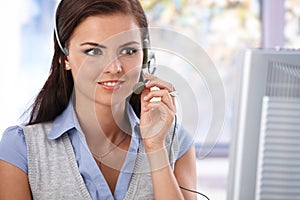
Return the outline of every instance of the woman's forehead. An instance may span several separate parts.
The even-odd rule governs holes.
[[[93,40],[98,43],[102,43],[106,41],[112,40],[136,39],[140,39],[141,32],[133,16],[120,13],[108,15],[99,15],[91,16],[82,21],[75,29],[70,39],[79,42],[87,42],[87,40]]]

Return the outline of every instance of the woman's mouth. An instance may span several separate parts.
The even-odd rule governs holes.
[[[124,82],[125,81],[111,80],[113,81],[108,81],[98,82],[99,85],[101,85],[101,87],[107,90],[115,90],[120,88]]]

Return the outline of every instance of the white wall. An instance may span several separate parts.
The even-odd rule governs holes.
[[[20,42],[20,24],[21,4],[19,4],[14,1],[2,1],[0,8],[0,24],[2,25],[0,35],[0,42],[1,46],[0,51],[1,66],[0,70],[0,91],[1,95],[0,102],[0,139],[5,128],[10,124],[15,122],[18,111],[17,111],[19,99],[18,94],[18,88],[23,84],[18,81],[18,73],[20,54],[20,50],[19,46]]]

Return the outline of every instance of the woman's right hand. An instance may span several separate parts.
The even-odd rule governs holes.
[[[172,124],[175,116],[176,110],[175,103],[173,98],[169,93],[173,91],[173,86],[169,83],[162,80],[152,75],[146,74],[145,76],[149,81],[145,85],[145,89],[141,95],[141,114],[140,127],[144,145],[147,152],[157,151],[164,148],[165,139]],[[152,98],[160,99],[161,100],[151,101]],[[150,90],[154,87],[159,88],[158,90]]]

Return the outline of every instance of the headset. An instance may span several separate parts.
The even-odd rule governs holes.
[[[143,60],[143,64],[142,69],[147,69],[148,73],[153,75],[154,74],[156,70],[156,65],[155,67],[156,61],[154,52],[151,51],[150,46],[149,36],[147,33],[146,38],[143,42],[143,51],[144,55]],[[138,83],[136,83],[133,87],[133,93],[137,95],[141,94],[142,92],[145,88],[145,84],[148,80],[143,78],[143,70],[140,75],[140,79]]]
[[[54,22],[54,31],[55,37],[60,48],[64,55],[67,56],[69,55],[68,49],[62,45],[61,41],[60,40],[59,33],[58,35],[57,22],[57,13],[55,13]]]
[[[143,54],[144,52],[143,60],[143,64],[142,69],[146,69],[147,68],[149,74],[154,74],[156,70],[155,63],[156,62],[155,55],[154,53],[150,51],[150,45],[149,36],[147,32],[146,37],[143,41]],[[142,93],[142,92],[145,88],[145,84],[148,80],[143,78],[143,72],[141,72],[139,82],[134,85],[132,89],[134,93],[138,95]],[[68,49],[62,45],[59,35],[57,27],[57,20],[55,16],[54,31],[55,37],[59,46],[59,47],[65,56],[68,56],[69,54]],[[151,66],[153,66],[152,70],[151,67]]]

